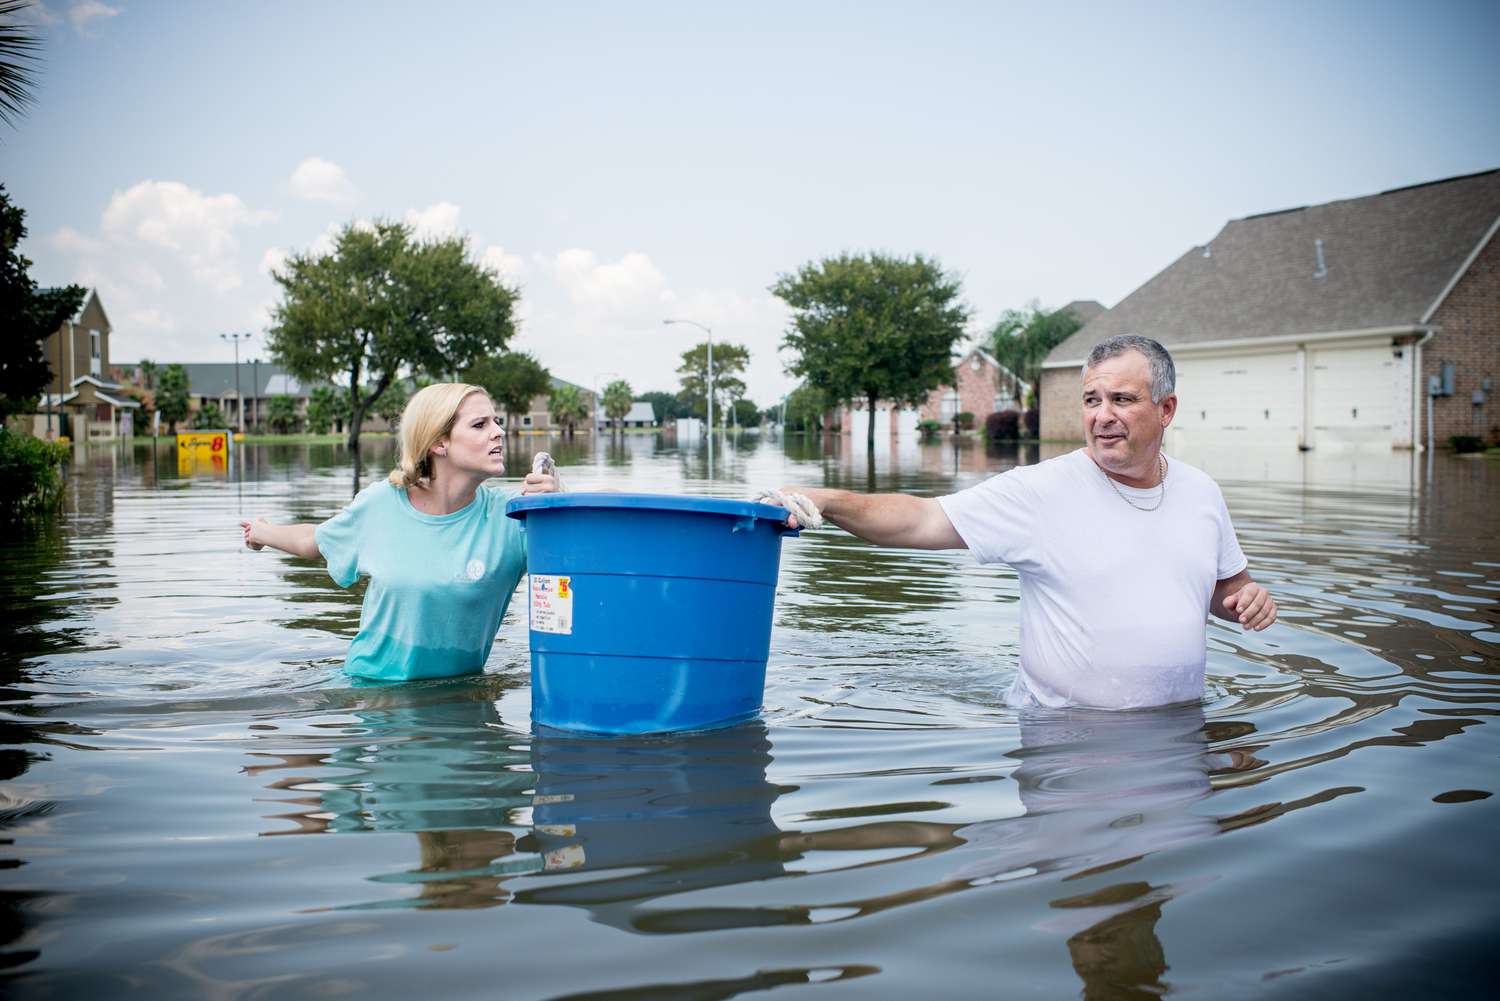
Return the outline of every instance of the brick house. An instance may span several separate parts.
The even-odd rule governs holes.
[[[1053,350],[1044,362],[1040,397],[1043,438],[1078,439],[1082,363],[1093,346],[1109,336],[1132,332],[1155,337],[1171,350],[1178,370],[1179,412],[1169,432],[1169,446],[1250,443],[1305,449],[1359,445],[1406,449],[1426,443],[1429,381],[1436,377],[1440,394],[1432,398],[1431,440],[1440,447],[1455,433],[1495,439],[1500,433],[1493,393],[1500,363],[1500,169],[1328,203],[1229,221],[1209,244],[1194,248]]]
[[[985,349],[975,346],[954,365],[954,384],[933,389],[927,399],[918,409],[919,419],[936,421],[951,427],[956,414],[967,412],[973,414],[976,427],[982,427],[990,413],[1006,410],[1022,410],[1031,386],[1002,365]]]

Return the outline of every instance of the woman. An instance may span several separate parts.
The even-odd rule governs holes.
[[[526,566],[526,542],[518,521],[504,517],[505,494],[482,486],[487,479],[503,475],[505,435],[489,396],[479,387],[458,382],[428,386],[412,396],[401,418],[399,466],[387,479],[362,490],[343,511],[321,524],[272,525],[263,519],[241,522],[246,545],[254,551],[269,546],[306,559],[324,559],[335,583],[348,588],[362,573],[370,578],[362,608],[360,630],[350,645],[345,668],[350,675],[388,681],[473,674],[482,671],[503,614]],[[522,494],[556,491],[556,477],[532,473],[525,477]]]

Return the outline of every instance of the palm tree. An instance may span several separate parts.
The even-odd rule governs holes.
[[[16,118],[23,114],[34,101],[34,72],[37,66],[41,43],[32,26],[19,20],[18,16],[28,5],[27,0],[0,0],[0,120],[14,127]]]
[[[624,379],[618,379],[605,386],[602,399],[606,415],[618,429],[621,420],[630,410],[633,403],[633,394],[630,385]]]
[[[588,409],[577,387],[567,384],[562,384],[553,389],[549,402],[549,410],[554,421],[564,427],[567,435],[571,437],[577,423],[587,417]]]

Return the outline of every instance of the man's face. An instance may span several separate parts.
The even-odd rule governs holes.
[[[1154,481],[1156,456],[1166,427],[1170,424],[1176,408],[1176,394],[1170,394],[1158,403],[1152,403],[1150,389],[1150,367],[1147,358],[1138,351],[1128,351],[1084,370],[1083,399],[1083,421],[1088,451],[1096,463],[1106,471],[1127,477]]]

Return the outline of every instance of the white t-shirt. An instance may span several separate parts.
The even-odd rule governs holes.
[[[1215,584],[1247,567],[1219,488],[1205,473],[1169,456],[1165,495],[1156,511],[1137,510],[1115,493],[1114,485],[1144,508],[1157,502],[1159,489],[1136,490],[1110,481],[1083,449],[1035,465],[1016,468],[939,501],[952,524],[979,563],[1007,563],[1019,572],[1021,599],[1021,670],[1008,699],[1013,705],[1080,706],[1120,709],[1202,699],[1206,653],[1205,621]]]

